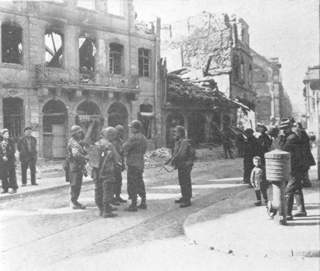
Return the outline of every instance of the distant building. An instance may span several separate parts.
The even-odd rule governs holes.
[[[156,26],[139,23],[135,20],[135,13],[132,0],[111,1],[103,0],[86,1],[86,6],[81,6],[85,1],[67,0],[57,1],[14,1],[10,3],[0,2],[0,18],[1,24],[0,47],[0,109],[3,113],[0,119],[0,127],[7,127],[15,139],[22,135],[24,126],[32,126],[38,141],[39,155],[46,158],[60,158],[65,156],[66,143],[69,136],[69,128],[74,124],[80,124],[87,130],[90,122],[96,120],[92,141],[96,139],[102,126],[123,124],[127,130],[127,124],[132,120],[138,118],[143,122],[145,134],[153,146],[160,140],[161,122],[158,87],[159,81],[157,64],[160,58],[160,20]],[[112,2],[117,5],[108,5]]]
[[[235,16],[219,15],[203,12],[202,14],[195,16],[189,18],[171,25],[163,26],[161,34],[161,55],[166,58],[168,71],[175,71],[184,79],[196,83],[204,83],[215,82],[216,87],[211,89],[222,93],[225,98],[232,102],[234,106],[214,106],[200,118],[215,123],[214,125],[221,129],[225,125],[244,128],[255,127],[254,113],[255,105],[255,93],[252,89],[252,57],[250,53],[248,25],[244,20]],[[172,101],[165,100],[163,110],[167,120],[172,112]],[[184,109],[185,119],[188,120],[189,116],[195,117],[190,105],[186,105]],[[190,133],[192,133],[191,129],[197,129],[191,125],[187,125]],[[200,119],[193,123],[200,125]],[[179,74],[179,69],[183,71]],[[180,104],[180,109],[184,106]]]
[[[305,75],[303,82],[305,86],[303,90],[303,94],[305,99],[305,112],[304,116],[306,121],[306,124],[308,131],[314,133],[314,136],[318,134],[320,128],[319,124],[320,116],[319,108],[320,96],[320,66],[315,66],[313,67],[309,67]]]
[[[274,58],[268,59],[251,49],[251,53],[253,60],[253,89],[256,94],[256,121],[267,125],[271,122],[279,122],[280,118],[291,117],[292,111],[292,107],[288,96],[284,89],[282,84],[281,71],[281,65],[278,58]]]

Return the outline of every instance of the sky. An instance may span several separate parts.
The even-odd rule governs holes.
[[[293,105],[296,110],[303,111],[304,106],[303,101],[302,90],[304,86],[302,81],[308,66],[318,65],[319,61],[319,30],[318,7],[320,0],[134,0],[133,2],[139,19],[147,21],[154,21],[155,17],[160,17],[163,24],[168,24],[205,11],[216,13],[220,13],[235,14],[243,18],[249,25],[250,43],[250,47],[267,58],[274,57],[278,57],[282,65],[282,74],[283,84],[291,99]]]

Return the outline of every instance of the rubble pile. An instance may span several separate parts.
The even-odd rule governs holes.
[[[162,165],[171,158],[171,153],[169,149],[167,148],[160,148],[152,151],[148,151],[145,155],[145,167],[147,168],[151,168],[156,167]]]

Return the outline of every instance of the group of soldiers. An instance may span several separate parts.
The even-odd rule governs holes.
[[[89,163],[92,169],[92,176],[95,186],[95,202],[99,210],[100,216],[107,217],[116,217],[114,205],[119,205],[126,202],[121,196],[122,178],[122,172],[125,168],[124,161],[126,159],[128,181],[127,179],[127,188],[129,197],[131,204],[125,210],[135,212],[139,209],[147,209],[145,185],[143,180],[144,162],[144,155],[147,149],[147,141],[142,132],[142,125],[140,121],[136,120],[129,125],[131,132],[131,136],[124,142],[124,128],[121,124],[114,127],[109,127],[102,129],[99,140],[89,147],[83,143],[84,135],[83,129],[77,125],[72,126],[71,131],[71,137],[68,143],[67,152],[67,168],[68,178],[70,182],[71,200],[72,209],[83,209],[86,207],[78,202],[78,200],[80,194],[83,176],[87,174],[86,169],[86,164]],[[141,199],[141,204],[137,205],[138,195]]]
[[[16,174],[16,161],[15,152],[16,154],[15,141],[9,136],[9,130],[5,128],[0,131],[0,178],[2,182],[2,193],[16,193],[18,189]],[[22,186],[27,186],[27,172],[28,168],[30,169],[31,181],[31,185],[37,185],[36,180],[37,145],[37,141],[35,137],[32,136],[32,127],[24,127],[24,136],[19,139],[17,146],[19,153],[19,159],[21,164],[21,168]]]
[[[144,155],[147,150],[147,141],[142,131],[142,123],[137,120],[133,120],[129,126],[131,130],[131,135],[124,141],[124,127],[119,125],[102,129],[99,140],[90,146],[84,142],[84,131],[80,126],[76,125],[72,126],[71,131],[71,137],[68,143],[66,165],[65,169],[67,174],[66,176],[70,184],[71,207],[74,209],[85,209],[85,206],[78,202],[82,184],[83,176],[87,174],[86,168],[87,162],[92,169],[92,176],[95,186],[95,202],[99,210],[99,215],[105,218],[117,216],[114,205],[119,205],[126,202],[121,196],[122,178],[122,171],[127,167],[127,190],[129,199],[132,203],[124,210],[132,212],[136,212],[139,209],[147,209],[145,184],[143,179],[144,163]],[[182,197],[174,202],[179,203],[181,208],[191,206],[192,189],[191,186],[191,173],[194,157],[194,151],[189,141],[185,137],[185,129],[181,126],[177,126],[175,136],[176,142],[172,158],[166,162],[178,170],[178,176]],[[141,201],[139,205],[137,203],[139,197]]]

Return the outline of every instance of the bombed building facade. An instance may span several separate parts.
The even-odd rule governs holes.
[[[201,14],[170,25],[163,25],[161,33],[161,48],[162,56],[166,58],[166,67],[171,75],[167,79],[167,88],[162,108],[166,123],[166,130],[163,134],[168,134],[172,120],[185,125],[190,137],[198,141],[206,143],[215,140],[216,131],[225,127],[254,128],[255,124],[254,112],[255,108],[255,93],[252,88],[252,57],[250,53],[248,25],[244,20],[235,16],[230,17],[226,14],[218,15],[205,12]],[[194,88],[190,87],[183,91],[183,87],[179,86],[177,76],[189,85],[196,85]],[[199,85],[202,91],[198,89]]]
[[[90,6],[81,7],[81,1],[70,0],[66,1],[58,1],[1,3],[0,6],[0,18],[1,24],[0,49],[0,110],[4,113],[0,119],[0,127],[7,127],[14,138],[22,136],[24,126],[32,126],[38,141],[39,156],[47,158],[60,158],[65,156],[65,148],[71,125],[80,124],[86,129],[93,129],[92,140],[99,136],[99,131],[103,126],[121,124],[126,125],[132,120],[138,118],[143,122],[145,134],[153,146],[159,143],[160,117],[158,90],[159,83],[157,63],[160,56],[160,19],[154,24],[148,25],[136,22],[132,0],[93,0]],[[111,2],[117,6],[111,10]]]
[[[281,118],[287,118],[291,116],[292,112],[292,108],[290,100],[288,95],[283,87],[281,73],[281,65],[278,58],[272,58],[268,59],[255,51],[251,49],[251,54],[253,58],[253,89],[256,94],[256,121],[262,123],[266,125],[279,122]]]

